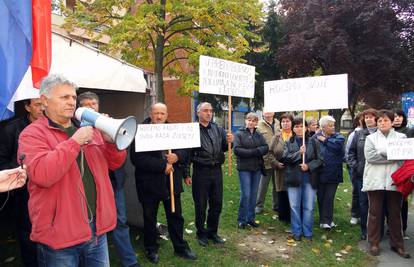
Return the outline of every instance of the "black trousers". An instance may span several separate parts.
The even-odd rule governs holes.
[[[32,228],[31,222],[29,216],[28,210],[28,206],[29,194],[26,187],[24,187],[15,194],[14,203],[16,228],[16,232],[20,248],[21,260],[24,266],[29,267],[33,267],[38,266],[37,259],[37,247],[36,243],[30,240],[30,235]]]
[[[207,167],[193,166],[192,192],[195,208],[195,220],[197,231],[197,236],[202,238],[207,237],[210,235],[217,234],[220,214],[221,214],[223,197],[223,182],[221,166],[211,167]],[[207,204],[208,206],[207,227],[205,229]]]
[[[336,191],[337,191],[338,183],[321,183],[323,184],[319,184],[317,194],[318,205],[319,211],[319,223],[322,224],[326,224],[330,225],[333,221],[333,217],[334,203]]]
[[[290,223],[290,206],[289,199],[287,191],[281,191],[279,192],[278,193],[278,219],[283,222],[288,223]]]
[[[157,240],[158,235],[156,227],[157,219],[158,208],[161,201],[163,203],[167,221],[168,232],[174,247],[174,250],[179,253],[189,248],[188,243],[184,240],[183,235],[184,220],[182,214],[180,194],[174,194],[175,206],[175,211],[173,214],[171,211],[171,204],[170,199],[155,201],[146,202],[142,203],[143,210],[144,216],[144,246],[147,252],[149,253],[158,251],[159,247]]]

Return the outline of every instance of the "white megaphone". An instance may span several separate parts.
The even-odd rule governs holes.
[[[76,119],[80,121],[82,126],[92,126],[102,131],[110,136],[119,150],[123,150],[127,148],[131,143],[135,137],[137,129],[137,122],[135,117],[131,116],[124,119],[113,119],[94,111],[93,109],[81,107],[76,110],[75,115]]]

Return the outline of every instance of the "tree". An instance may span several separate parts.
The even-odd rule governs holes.
[[[414,19],[413,5],[412,1],[400,0],[385,0],[371,1],[349,0],[281,0],[280,5],[283,27],[286,32],[283,38],[283,44],[279,49],[278,62],[287,66],[289,77],[313,76],[315,71],[324,75],[344,73],[349,73],[349,108],[352,115],[358,101],[364,96],[371,95],[374,90],[382,90],[397,93],[408,88],[413,85],[414,73],[409,74],[410,65],[403,64],[411,62],[406,50],[414,44],[407,38],[410,34],[407,27]],[[336,118],[340,117],[343,111],[335,110]]]
[[[78,27],[86,29],[91,35],[98,26],[104,34],[110,36],[111,40],[106,48],[109,52],[116,53],[120,52],[123,58],[132,64],[154,70],[156,78],[158,101],[163,101],[164,97],[163,86],[163,73],[177,77],[182,80],[181,94],[189,94],[198,86],[198,63],[200,55],[206,55],[234,61],[243,62],[242,56],[250,50],[246,37],[257,38],[246,29],[249,24],[261,24],[261,5],[258,0],[247,0],[243,1],[235,0],[161,0],[157,1],[149,0],[144,1],[128,0],[103,0],[97,1],[89,0],[87,1],[78,1],[73,11],[68,10],[68,17],[66,21],[66,28],[70,30]]]

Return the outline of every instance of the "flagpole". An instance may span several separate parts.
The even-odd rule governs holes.
[[[171,212],[174,213],[175,213],[175,207],[174,190],[174,183],[173,170],[172,170],[169,175],[170,187],[170,192],[171,208]],[[171,149],[169,149],[168,152],[168,154],[170,154],[172,153]]]
[[[232,98],[229,94],[228,99],[228,133],[231,133],[232,117],[231,119],[232,107]],[[228,174],[231,178],[232,174],[232,167],[231,169],[232,161],[232,151],[231,144],[229,141],[228,146]]]

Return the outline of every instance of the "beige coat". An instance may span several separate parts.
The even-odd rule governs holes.
[[[391,175],[393,173],[402,165],[402,161],[394,160],[387,160],[387,143],[389,139],[407,138],[405,134],[399,133],[392,129],[391,129],[387,136],[378,131],[368,136],[365,143],[364,152],[366,160],[363,178],[363,185],[362,192],[378,190],[396,191],[396,188],[393,182]]]
[[[284,172],[283,169],[279,169],[278,167],[279,161],[281,158],[283,154],[284,142],[282,138],[281,131],[277,130],[274,135],[272,139],[269,151],[269,156],[272,168],[276,169],[275,170],[275,174],[276,178],[275,177],[276,185],[276,191],[278,192],[282,191],[286,191],[286,187],[283,182],[283,176]]]
[[[274,130],[272,130],[271,126],[263,119],[258,122],[257,131],[262,134],[266,141],[266,142],[270,148],[270,146],[272,141],[273,135],[274,137],[275,132],[279,131],[280,127],[280,122],[276,119],[274,119]],[[270,149],[267,154],[263,156],[264,164],[265,169],[271,169],[272,167],[271,162],[272,164],[272,158],[270,154]]]

